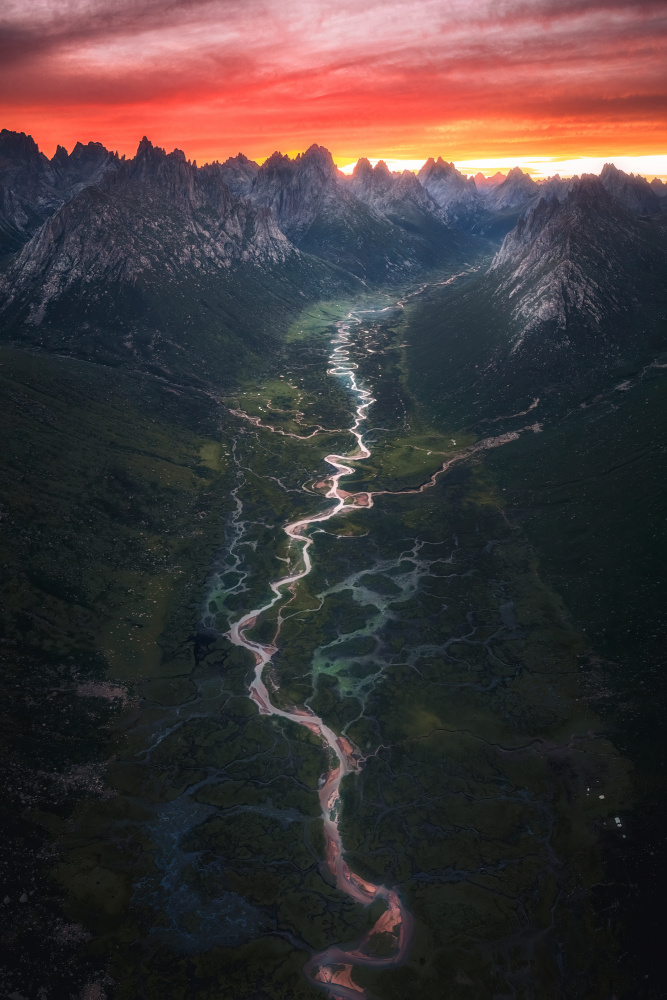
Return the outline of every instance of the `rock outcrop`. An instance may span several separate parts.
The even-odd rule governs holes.
[[[458,171],[452,162],[446,162],[440,157],[436,160],[430,158],[419,171],[418,178],[422,185],[438,206],[447,213],[448,217],[455,220],[461,218],[468,219],[479,212],[482,202],[474,179],[467,177]]]
[[[539,187],[532,178],[518,167],[514,167],[508,174],[504,181],[490,190],[485,199],[486,207],[491,211],[497,212],[529,205],[535,198],[539,197]]]
[[[630,311],[642,297],[642,290],[649,268],[664,269],[664,255],[654,237],[616,197],[609,194],[600,177],[585,175],[572,183],[564,198],[541,198],[506,237],[489,270],[489,274],[497,283],[495,294],[510,304],[516,329],[512,346],[512,352],[520,351],[529,335],[548,331],[552,342],[566,345],[574,328],[596,331],[601,338],[600,350],[619,316]]]
[[[647,181],[644,177],[626,173],[617,169],[613,164],[605,164],[600,175],[600,180],[606,191],[632,212],[642,215],[654,215],[661,213],[661,206],[658,194]]]

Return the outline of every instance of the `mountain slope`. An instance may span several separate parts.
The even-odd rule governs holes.
[[[631,217],[618,201],[609,196],[598,178],[586,177],[572,185],[571,193],[561,202],[541,200],[505,239],[490,268],[490,273],[501,278],[497,293],[513,300],[512,317],[520,330],[512,349],[514,353],[532,332],[547,325],[554,331],[564,331],[576,324],[603,333],[604,328],[612,325],[615,318],[650,295],[651,281],[647,277],[655,249],[647,238],[646,227]]]
[[[245,198],[249,195],[260,168],[258,164],[241,153],[234,157],[228,158],[223,164],[220,172],[224,182],[233,194]],[[203,171],[214,171],[218,164],[203,167]]]
[[[467,178],[457,170],[453,163],[449,163],[438,157],[437,161],[430,157],[420,170],[417,176],[424,188],[440,208],[446,212],[448,218],[468,223],[476,218],[482,207],[482,200],[474,178]]]
[[[450,224],[415,177],[407,172],[398,178],[392,176],[384,164],[371,168],[369,162],[361,160],[352,178],[348,179],[338,171],[328,150],[315,145],[293,159],[276,152],[260,167],[247,195],[253,204],[269,209],[282,230],[299,249],[345,269],[367,281],[375,283],[418,274],[422,270],[455,262],[475,251],[475,241],[460,229]]]
[[[86,186],[98,183],[107,172],[116,169],[120,161],[117,154],[112,153],[99,143],[91,142],[85,146],[78,142],[70,155],[61,145],[50,161],[38,148],[32,137],[3,129],[0,133],[0,253],[13,251],[21,247],[37,229],[41,223],[63,204]]]
[[[600,180],[606,191],[623,204],[626,208],[640,215],[652,215],[659,214],[661,210],[660,198],[655,190],[644,177],[628,174],[619,170],[612,164],[605,164],[600,174]]]
[[[299,254],[279,229],[269,211],[234,198],[223,181],[221,168],[200,172],[178,151],[168,155],[143,139],[136,157],[104,176],[100,184],[83,189],[48,219],[20,252],[0,282],[4,328],[13,339],[54,350],[120,363],[149,365],[168,374],[191,374],[207,364],[223,365],[226,373],[249,351],[259,353],[272,343],[270,331],[304,296],[321,295],[327,287],[350,287],[350,280]]]
[[[416,310],[412,334],[415,378],[428,382],[435,399],[445,365],[450,373],[451,394],[439,406],[460,424],[517,414],[522,420],[536,399],[541,400],[531,412],[536,419],[551,411],[579,402],[614,378],[633,372],[667,345],[667,252],[664,226],[637,217],[606,192],[598,178],[588,177],[574,183],[565,199],[540,200],[507,236],[487,272],[443,292]]]

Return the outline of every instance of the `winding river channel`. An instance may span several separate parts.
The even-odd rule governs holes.
[[[276,646],[253,641],[244,634],[255,625],[259,617],[281,600],[312,570],[311,549],[312,539],[306,532],[311,525],[332,519],[347,505],[368,506],[373,499],[366,493],[351,495],[341,489],[340,481],[354,470],[348,463],[367,459],[371,454],[364,442],[362,429],[374,400],[370,390],[360,385],[355,374],[356,364],[350,360],[349,349],[352,323],[361,321],[351,314],[346,320],[338,323],[330,357],[329,375],[346,378],[356,402],[353,423],[349,431],[356,441],[356,449],[348,455],[327,454],[325,460],[334,471],[328,476],[326,497],[335,501],[327,510],[285,525],[284,530],[290,540],[300,546],[299,568],[270,584],[273,598],[262,606],[248,612],[232,626],[228,634],[232,643],[247,649],[253,654],[256,664],[250,695],[262,714],[280,716],[306,727],[318,736],[331,751],[331,767],[321,780],[319,795],[324,825],[327,863],[339,889],[364,905],[383,898],[386,908],[374,926],[359,944],[334,946],[311,958],[305,969],[306,975],[336,1000],[364,996],[364,991],[354,983],[351,973],[354,965],[391,966],[400,963],[407,957],[412,937],[412,919],[395,889],[373,884],[352,873],[344,860],[344,849],[338,827],[341,782],[344,776],[360,768],[360,755],[348,740],[335,734],[322,719],[305,707],[286,712],[272,705],[263,677],[264,669],[277,650]],[[389,957],[377,958],[365,952],[365,945],[375,934],[390,934],[394,940],[393,952]]]
[[[365,387],[356,374],[358,365],[350,358],[353,326],[363,323],[360,316],[352,312],[336,324],[336,334],[332,340],[327,375],[345,380],[354,401],[353,418],[349,431],[356,443],[352,451],[343,455],[331,453],[323,457],[331,471],[319,486],[327,491],[322,494],[332,502],[328,509],[286,524],[283,528],[292,545],[300,551],[292,562],[295,569],[270,583],[273,597],[264,604],[249,611],[232,624],[227,636],[233,644],[246,649],[253,655],[256,664],[249,694],[262,714],[281,717],[308,728],[329,748],[331,765],[320,781],[319,795],[326,845],[326,861],[338,889],[365,906],[382,899],[386,907],[373,927],[357,943],[334,945],[311,957],[305,967],[306,977],[335,1000],[364,997],[366,992],[351,978],[354,966],[393,967],[405,961],[409,954],[413,931],[413,920],[397,889],[366,881],[348,868],[339,829],[340,785],[346,775],[359,770],[363,762],[361,753],[343,736],[339,736],[307,706],[284,710],[273,705],[264,678],[264,671],[278,650],[277,644],[282,620],[278,611],[276,635],[271,643],[261,643],[248,636],[262,615],[284,600],[294,596],[296,585],[312,571],[312,538],[308,533],[311,526],[334,519],[343,509],[371,507],[375,497],[388,491],[348,493],[341,486],[342,480],[354,472],[352,465],[370,457],[371,453],[364,439],[364,427],[374,400],[371,389]],[[520,430],[479,440],[443,463],[439,470],[421,485],[400,492],[418,493],[434,485],[438,477],[452,465],[480,451],[499,446],[516,439],[523,431],[542,429],[535,424]],[[388,956],[376,957],[368,945],[376,935],[391,945]],[[284,433],[241,411],[234,411],[254,425],[274,433]],[[403,302],[399,301],[394,308],[402,308]]]

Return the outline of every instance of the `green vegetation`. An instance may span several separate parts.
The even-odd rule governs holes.
[[[3,798],[5,890],[15,913],[4,945],[13,962],[6,982],[41,984],[69,992],[80,977],[93,973],[97,959],[72,960],[87,938],[82,928],[68,930],[60,911],[59,891],[43,874],[53,837],[65,843],[76,802],[105,800],[105,762],[113,752],[120,709],[133,704],[148,680],[147,690],[165,697],[192,667],[192,651],[182,645],[194,626],[207,564],[221,541],[221,519],[228,507],[227,464],[217,431],[218,417],[199,393],[175,392],[150,376],[120,373],[97,365],[3,348],[0,352],[0,389],[4,437],[0,473],[2,597],[3,754],[6,764]],[[129,900],[127,878],[100,877],[107,905],[123,909]],[[75,895],[98,880],[80,874],[64,883]],[[36,929],[50,961],[31,962]],[[104,855],[117,853],[107,842]],[[18,905],[24,892],[30,905]]]
[[[314,533],[314,570],[284,607],[279,647],[269,676],[280,686],[274,700],[284,706],[306,702],[337,731],[346,733],[367,757],[363,770],[344,784],[342,831],[351,866],[367,879],[401,887],[418,924],[414,954],[405,969],[381,972],[359,967],[353,975],[376,995],[402,998],[442,995],[487,997],[490,982],[497,990],[528,976],[545,997],[553,995],[557,939],[567,952],[567,982],[592,975],[602,999],[616,981],[617,928],[601,929],[592,888],[604,875],[599,836],[621,837],[613,818],[629,806],[627,764],[603,734],[603,725],[588,705],[588,641],[569,621],[561,601],[540,578],[534,550],[518,524],[509,518],[498,472],[515,445],[477,463],[456,465],[431,491],[376,499],[375,507],[344,514]],[[361,356],[360,375],[377,387],[383,430],[373,443],[373,454],[345,484],[415,486],[440,465],[427,451],[451,455],[475,439],[422,430],[429,412],[422,399],[418,417],[401,387],[404,369],[390,347],[404,331],[391,320],[359,330],[362,345],[378,352]],[[240,466],[255,471],[241,495],[261,524],[278,497],[262,472],[279,454],[281,468],[290,468],[284,440],[260,429],[244,437]],[[268,581],[272,575],[260,542],[243,556],[255,579]],[[313,477],[317,453],[308,442],[289,442],[298,466]],[[580,935],[582,926],[596,936],[596,949],[607,968],[592,972]],[[261,588],[251,581],[241,606],[252,607]],[[521,447],[539,449],[545,437],[531,434]],[[378,353],[383,367],[381,382],[372,380]],[[407,404],[409,431],[399,415]],[[258,536],[251,525],[244,536],[249,542]],[[268,639],[260,624],[254,634]]]
[[[646,912],[661,913],[662,904],[656,887],[663,881],[662,849],[666,816],[664,713],[660,712],[665,631],[664,460],[666,438],[663,363],[652,364],[638,325],[606,331],[606,338],[622,337],[627,361],[610,365],[605,346],[590,362],[583,341],[577,341],[578,356],[565,384],[557,382],[558,367],[541,406],[513,420],[510,414],[530,407],[538,380],[531,365],[515,363],[516,371],[493,365],[479,377],[483,355],[490,356],[508,327],[482,285],[471,282],[415,309],[407,331],[406,376],[408,385],[420,396],[422,418],[449,426],[468,423],[481,434],[495,433],[540,419],[543,433],[522,435],[517,442],[485,454],[469,499],[488,507],[490,483],[507,525],[525,538],[544,582],[562,597],[564,616],[583,643],[578,661],[582,698],[592,706],[632,775],[632,797],[624,791],[623,775],[612,771],[605,783],[603,806],[620,791],[624,801],[615,830],[609,817],[595,821],[603,835],[598,855],[602,873],[593,897],[596,926],[601,926],[604,913],[616,913],[610,925],[624,954],[624,970],[610,980],[597,964],[588,981],[607,983],[620,996],[633,996],[636,982],[649,970],[651,983],[660,978],[653,961],[663,924],[646,925]],[[648,318],[645,334],[660,321],[658,309]]]
[[[74,647],[104,653],[116,677],[135,681],[150,662],[160,662],[159,636],[164,640],[168,621],[184,617],[191,628],[193,613],[186,607],[199,594],[203,579],[202,552],[211,558],[220,543],[220,517],[228,505],[228,462],[215,430],[215,418],[196,395],[175,400],[166,388],[144,376],[122,377],[97,366],[4,349],[0,377],[6,437],[2,460],[3,552],[7,588],[3,593],[4,630],[8,640],[60,655]]]
[[[364,465],[357,478],[369,483],[372,489],[404,490],[418,487],[427,482],[434,473],[447,461],[451,460],[465,448],[475,442],[476,436],[469,433],[459,433],[454,438],[435,430],[421,429],[406,434],[386,437],[378,441],[372,456]],[[348,483],[354,484],[356,480],[349,478]]]
[[[349,310],[364,300],[359,298],[347,303],[337,300],[317,302],[301,312],[292,323],[287,332],[286,337],[287,343],[306,342],[311,349],[314,345],[328,346],[330,338],[335,332],[335,323],[344,318]]]
[[[4,943],[12,958],[8,989],[75,996],[95,987],[123,1000],[228,996],[298,1000],[320,996],[301,973],[313,951],[361,938],[379,916],[383,903],[365,910],[333,887],[325,858],[317,784],[328,763],[321,744],[302,726],[260,715],[247,695],[252,658],[223,637],[230,621],[267,600],[271,581],[299,565],[299,547],[289,545],[279,526],[331,504],[322,495],[326,453],[349,451],[351,398],[344,378],[326,376],[329,341],[352,304],[332,299],[297,314],[286,307],[278,328],[291,331],[250,377],[249,354],[215,391],[132,370],[5,348],[0,353],[0,391],[7,429],[1,469],[3,597],[4,737],[9,778],[4,803],[12,866],[6,884],[14,919]],[[640,693],[660,654],[663,610],[654,586],[666,561],[656,535],[665,515],[657,463],[664,447],[663,374],[657,367],[505,447],[456,464],[427,491],[408,494],[479,437],[513,426],[492,418],[475,420],[474,357],[465,329],[439,349],[432,301],[429,306],[367,314],[352,336],[358,376],[376,395],[365,436],[373,453],[341,485],[351,491],[390,490],[369,508],[347,506],[335,519],[311,528],[313,572],[255,625],[252,636],[280,646],[265,677],[277,705],[307,704],[359,749],[364,767],[343,782],[341,829],[350,866],[364,878],[400,889],[417,924],[411,958],[398,970],[356,967],[353,978],[382,1000],[528,995],[604,1000],[628,995],[616,958],[631,939],[605,909],[627,904],[629,881],[623,870],[631,803],[657,847],[662,794],[651,738],[664,727],[659,706]],[[390,944],[380,933],[368,941],[367,953],[383,957]],[[35,928],[49,962],[34,960]],[[633,707],[621,725],[617,702]]]
[[[384,218],[362,203],[357,203],[352,207],[336,211],[324,210],[303,230],[299,232],[296,242],[300,249],[374,284],[403,281],[424,272],[443,268],[488,248],[485,240],[442,222],[429,213],[412,207],[401,213]]]
[[[607,882],[600,888],[601,906],[618,906],[624,915],[617,922],[627,956],[628,979],[635,969],[651,969],[662,932],[660,920],[646,926],[646,912],[661,913],[667,790],[667,770],[664,705],[665,663],[665,523],[667,519],[664,464],[667,435],[664,368],[652,367],[642,375],[534,436],[523,437],[511,451],[494,453],[488,458],[503,489],[504,507],[512,522],[520,520],[539,555],[544,576],[563,597],[571,622],[587,636],[587,655],[581,660],[587,693],[617,746],[632,765],[632,812],[622,816],[628,836],[621,851],[607,851]]]

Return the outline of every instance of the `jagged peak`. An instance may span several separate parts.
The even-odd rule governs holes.
[[[367,177],[373,174],[373,168],[370,162],[367,158],[363,157],[357,161],[353,170],[352,175],[355,178]]]
[[[229,157],[224,161],[223,165],[248,165],[258,168],[259,165],[241,152],[239,152],[233,157]]]
[[[86,145],[78,141],[75,145],[69,157],[75,159],[83,156],[93,154],[101,156],[106,156],[110,155],[110,151],[100,142],[89,141]]]
[[[297,154],[292,160],[287,154],[283,154],[277,151],[267,158],[260,169],[265,172],[269,170],[281,170],[298,171],[313,167],[333,177],[337,172],[332,155],[326,148],[313,143],[305,152]]]
[[[584,208],[593,207],[597,212],[603,205],[606,211],[624,211],[628,208],[607,189],[598,175],[592,174],[582,174],[581,176],[572,180],[568,194],[562,200],[563,206],[574,205]]]
[[[505,183],[512,181],[516,181],[520,180],[534,185],[535,183],[530,175],[521,170],[520,166],[516,166],[511,168],[505,180]]]
[[[10,155],[19,156],[25,159],[35,159],[41,157],[42,155],[37,144],[33,138],[25,133],[2,129],[0,132],[0,153],[5,153]]]
[[[492,265],[492,269],[503,263],[509,258],[516,248],[535,238],[552,219],[567,219],[574,208],[580,217],[591,212],[598,214],[603,206],[608,211],[613,201],[597,175],[585,174],[572,181],[570,188],[560,196],[549,197],[541,196],[538,201],[529,208],[513,230],[507,235]],[[566,233],[569,223],[565,221],[565,228],[561,225],[559,231]]]
[[[430,163],[437,168],[448,170],[446,171],[456,170],[455,164],[451,161],[447,161],[443,159],[443,158],[440,154],[435,162],[431,157]]]
[[[475,185],[482,188],[489,188],[496,187],[506,180],[506,175],[503,175],[501,171],[498,171],[490,177],[485,176],[480,170],[474,177]]]
[[[511,169],[503,182],[489,189],[489,203],[496,209],[507,208],[511,207],[515,208],[531,200],[540,193],[540,188],[529,175],[516,166]]]
[[[263,168],[270,168],[292,163],[293,162],[287,154],[283,154],[279,151],[274,151],[264,162],[262,165]]]
[[[318,159],[334,165],[332,153],[325,147],[321,146],[316,143],[314,143],[302,154],[297,155],[297,159]]]
[[[324,147],[317,144],[313,144],[302,154],[295,159],[297,163],[304,166],[309,165],[313,165],[329,177],[334,177],[338,174],[338,170],[334,162],[333,157],[330,151]]]
[[[604,165],[599,175],[600,180],[603,184],[611,182],[611,187],[627,181],[632,181],[637,185],[651,187],[646,178],[640,174],[628,173],[619,169],[612,162]]]
[[[547,218],[559,211],[567,212],[571,207],[586,208],[592,207],[597,211],[601,205],[609,206],[613,201],[596,174],[585,174],[573,179],[567,191],[563,192],[561,196],[543,197],[527,211],[526,216],[516,225],[519,230],[522,223],[530,230],[532,221]]]
[[[573,179],[572,186],[570,194],[573,195],[581,193],[596,193],[606,197],[606,191],[602,182],[601,177],[591,173],[583,173],[581,176]]]
[[[150,156],[151,154],[156,153],[166,155],[165,150],[159,147],[155,147],[149,139],[144,135],[139,143],[136,154],[136,158]]]
[[[605,163],[602,168],[600,174],[600,178],[604,179],[611,176],[615,177],[621,175],[623,172],[618,169],[613,163]]]
[[[592,211],[597,214],[603,207],[607,212],[614,202],[597,175],[584,174],[579,178],[572,179],[568,189],[557,195],[550,197],[543,195],[529,207],[514,229],[506,236],[502,247],[493,262],[497,267],[497,261],[507,259],[507,248],[514,248],[537,235],[551,219],[559,218],[566,219],[571,213],[572,209],[576,209],[579,217]]]
[[[474,180],[458,170],[453,162],[445,161],[440,155],[436,160],[429,158],[419,171],[417,176],[420,182],[429,190],[444,186],[448,189],[462,193],[467,191],[463,198],[467,198],[477,191]]]
[[[139,144],[133,161],[138,164],[146,164],[148,163],[156,165],[161,162],[165,162],[173,164],[194,165],[188,161],[184,152],[177,148],[168,153],[163,147],[155,146],[145,135]]]
[[[411,188],[415,189],[418,188],[422,189],[422,185],[414,172],[408,169],[404,169],[397,177],[397,182],[401,188]]]
[[[442,156],[438,156],[437,161],[430,157],[420,170],[418,176],[447,175],[456,175],[463,177],[452,162],[445,161]]]

